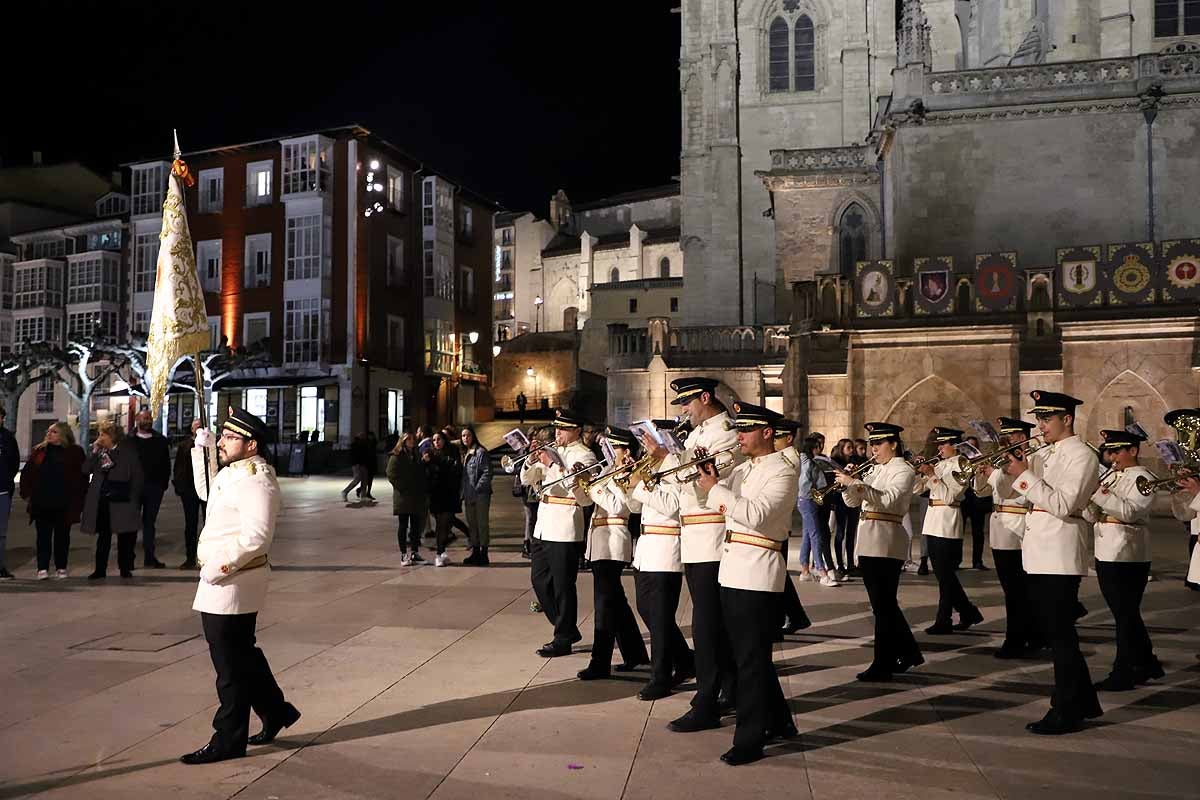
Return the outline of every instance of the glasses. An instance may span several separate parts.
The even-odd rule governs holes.
[[[232,432],[226,431],[221,434],[221,439],[231,441],[248,441],[248,438]]]

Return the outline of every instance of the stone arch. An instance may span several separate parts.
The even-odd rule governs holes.
[[[858,191],[850,191],[840,197],[838,204],[834,207],[828,219],[829,229],[833,232],[828,271],[839,272],[841,263],[841,238],[838,231],[843,216],[852,205],[858,205],[866,216],[867,240],[867,260],[873,260],[882,257],[882,235],[881,216],[877,204],[866,193]],[[853,278],[844,274],[844,278]]]
[[[793,41],[795,21],[802,15],[807,16],[813,24],[814,44],[813,49],[815,72],[815,82],[812,90],[805,90],[804,94],[820,92],[829,86],[827,64],[830,52],[827,39],[832,13],[826,0],[762,0],[757,8],[745,17],[754,21],[757,52],[756,67],[756,88],[761,97],[772,93],[782,97],[795,93],[790,91],[771,93],[768,87],[769,61],[768,35],[771,24],[776,18],[782,18],[787,24],[789,31],[789,42]],[[789,75],[792,75],[793,65],[789,62]],[[789,56],[795,51],[789,47]]]
[[[919,452],[930,429],[938,425],[946,425],[965,429],[968,420],[986,418],[978,403],[957,385],[934,373],[919,379],[897,397],[880,421],[891,422],[905,427],[903,437],[907,446],[914,452]]]
[[[1121,370],[1106,383],[1092,402],[1080,407],[1080,411],[1086,413],[1086,417],[1080,420],[1075,430],[1087,441],[1096,443],[1100,440],[1099,431],[1106,428],[1119,429],[1124,427],[1124,414],[1126,406],[1132,408],[1134,417],[1151,437],[1151,441],[1161,438],[1174,438],[1174,433],[1161,419],[1172,406],[1153,383],[1133,370],[1127,368]],[[1142,459],[1154,458],[1154,454],[1143,448]]]
[[[972,285],[969,279],[960,279],[956,285],[955,294],[955,312],[958,314],[966,314],[972,312]]]
[[[572,278],[563,277],[556,282],[549,293],[543,308],[543,327],[547,326],[550,320],[561,321],[564,310],[570,307],[577,307],[578,287],[577,282]]]

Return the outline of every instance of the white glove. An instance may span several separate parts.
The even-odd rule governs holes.
[[[200,573],[201,580],[210,584],[218,584],[226,578],[228,574],[221,572],[221,565],[215,563],[209,562],[202,567]]]
[[[195,443],[195,447],[206,448],[216,447],[216,438],[214,433],[210,430],[206,428],[201,428],[196,432]]]
[[[1095,524],[1103,512],[1101,508],[1094,503],[1090,503],[1085,508],[1082,513],[1083,518],[1090,523]]]

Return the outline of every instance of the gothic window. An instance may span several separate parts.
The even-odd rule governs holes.
[[[811,19],[806,15],[801,15],[795,23],[794,34],[795,91],[811,91],[815,89],[815,32]]]
[[[852,203],[842,214],[839,224],[839,235],[840,273],[847,277],[853,276],[856,262],[868,259],[867,250],[868,232],[865,212],[858,203]]]
[[[1035,311],[1045,311],[1050,309],[1050,303],[1048,282],[1044,279],[1033,281],[1030,302],[1030,310]]]
[[[1200,0],[1154,0],[1154,37],[1170,37],[1200,34]]]
[[[660,261],[659,268],[660,278],[670,278],[670,259],[664,256]]]
[[[610,274],[610,281],[614,283],[619,282],[620,279],[619,274],[619,268],[613,268]]]
[[[769,92],[785,92],[790,90],[789,61],[789,32],[787,22],[781,17],[776,17],[770,26],[769,39]]]
[[[971,283],[963,281],[958,285],[956,295],[956,312],[960,314],[965,314],[971,312]]]

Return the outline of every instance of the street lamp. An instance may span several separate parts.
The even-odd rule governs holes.
[[[534,298],[535,310],[535,332],[540,332],[540,317],[544,301],[542,297],[539,295]]]
[[[479,338],[479,331],[471,331],[468,335],[470,343],[473,345],[477,343]]]

